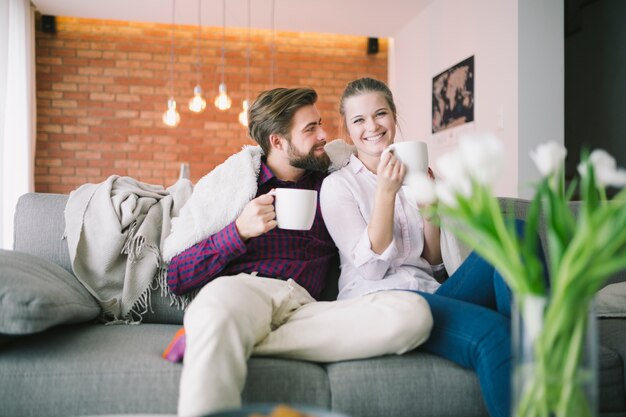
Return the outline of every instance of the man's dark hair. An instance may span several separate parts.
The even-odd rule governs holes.
[[[271,148],[269,138],[271,134],[277,134],[289,140],[293,122],[293,117],[297,110],[305,106],[315,104],[318,98],[317,94],[313,89],[307,88],[297,88],[293,89],[283,88],[277,88],[260,93],[248,111],[248,127],[250,137],[260,145],[264,153],[268,155]]]

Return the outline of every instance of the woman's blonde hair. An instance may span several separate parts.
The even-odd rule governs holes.
[[[382,94],[394,116],[394,119],[397,123],[397,112],[392,93],[386,84],[379,80],[367,77],[364,77],[350,82],[345,88],[340,100],[339,109],[340,114],[343,120],[343,125],[346,129],[345,110],[345,100],[352,97],[372,92],[377,92]]]

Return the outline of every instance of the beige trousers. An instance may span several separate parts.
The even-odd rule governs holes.
[[[285,281],[240,274],[235,276],[221,277],[205,286],[188,307],[184,317],[184,326],[186,330],[186,348],[180,386],[178,413],[182,417],[200,416],[208,413],[241,406],[241,393],[247,376],[247,361],[251,355],[283,357],[318,362],[331,362],[390,354],[401,354],[413,349],[427,340],[432,326],[432,317],[427,302],[418,294],[405,291],[383,291],[352,299],[329,302],[316,302],[306,290],[292,280]]]

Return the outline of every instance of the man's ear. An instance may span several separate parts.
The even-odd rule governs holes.
[[[273,133],[269,135],[269,139],[270,147],[273,149],[279,150],[283,149],[284,137],[283,139],[280,135]]]

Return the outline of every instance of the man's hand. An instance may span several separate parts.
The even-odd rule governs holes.
[[[273,205],[274,197],[272,192],[262,195],[250,201],[244,208],[242,212],[235,222],[235,225],[239,234],[244,242],[253,237],[259,236],[271,230],[277,226],[275,210]]]

